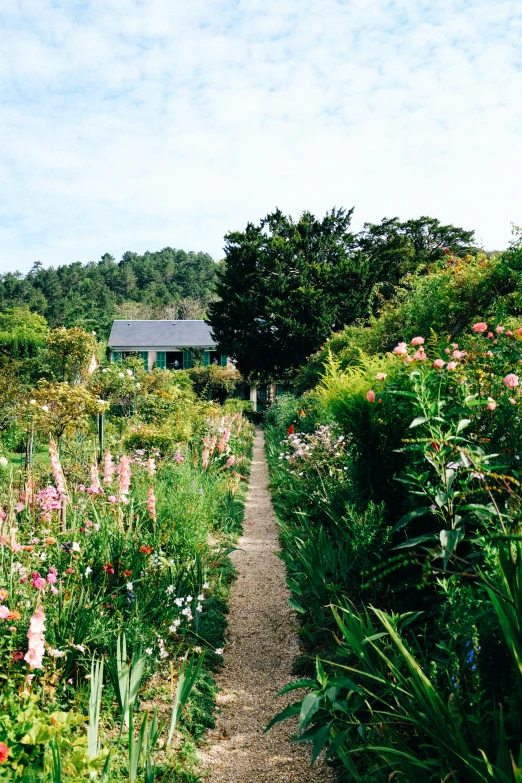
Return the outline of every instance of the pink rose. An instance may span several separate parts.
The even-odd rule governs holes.
[[[407,345],[405,342],[401,342],[393,349],[393,353],[397,355],[406,355],[408,350]]]
[[[405,355],[404,358],[404,363],[407,364],[411,362],[413,360],[411,356],[407,355]]]
[[[450,371],[456,370],[458,366],[457,362],[453,361],[447,363],[447,370]]]
[[[484,322],[476,322],[472,327],[473,331],[477,333],[482,333],[486,331],[487,329],[487,324]]]
[[[509,331],[506,331],[506,336],[510,336],[509,337],[513,336],[513,332],[511,330],[507,330]]]
[[[518,386],[519,384],[519,378],[516,374],[512,373],[510,373],[503,378],[503,383],[509,388],[514,388]]]
[[[517,404],[516,403],[516,400],[512,398],[509,398],[509,402],[513,405]]]
[[[464,358],[467,354],[467,352],[465,351],[454,350],[453,355],[454,358],[456,359],[460,359]]]
[[[444,360],[440,359],[436,359],[433,363],[433,365],[431,366],[438,368],[438,369],[442,369],[443,368],[445,364]]]
[[[387,374],[385,373],[380,372],[376,374],[376,379],[380,381],[384,381],[384,380],[387,376]]]
[[[373,390],[369,390],[366,395],[366,400],[367,398],[368,402],[373,403],[375,400],[375,393]]]
[[[487,406],[488,409],[494,411],[497,406],[497,404],[492,397],[488,397],[488,401]]]
[[[502,334],[505,330],[505,328],[506,327],[498,325],[495,330],[497,334]]]
[[[412,346],[416,346],[423,345],[425,341],[426,340],[422,337],[418,336],[416,337],[414,337],[411,341]]]
[[[518,331],[516,333],[520,336],[522,336],[522,327],[516,330]]]
[[[448,347],[446,348],[445,349],[445,353],[449,355],[451,353],[451,349]]]
[[[421,348],[413,355],[413,359],[416,360],[423,361],[427,359],[427,355],[425,353],[423,348]]]
[[[458,348],[458,344],[454,343],[453,344],[452,342],[451,347],[453,350],[457,350]]]
[[[488,332],[487,337],[489,339],[493,339],[494,337],[494,336],[493,332],[489,331],[491,332]]]

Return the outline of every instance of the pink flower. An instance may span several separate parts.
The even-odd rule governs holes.
[[[494,336],[493,332],[489,331],[491,332],[488,332],[487,337],[489,339],[493,339],[494,337]]]
[[[407,355],[405,355],[404,358],[404,363],[407,364],[411,363],[413,360],[411,356]]]
[[[64,495],[66,494],[65,478],[63,472],[60,462],[57,449],[55,442],[51,440],[49,447],[50,460],[57,490],[59,494]]]
[[[181,453],[179,449],[177,449],[174,456],[173,460],[178,463],[179,463],[183,462],[185,458],[181,455]]]
[[[483,354],[488,357],[492,357],[493,355],[494,354],[490,351],[487,351]]]
[[[129,492],[131,480],[131,474],[130,461],[129,457],[123,455],[120,459],[118,467],[119,478],[120,488],[120,494],[123,496],[127,495]]]
[[[506,327],[498,325],[495,330],[497,334],[502,334],[505,330],[505,328]]]
[[[489,397],[488,398],[487,408],[491,410],[495,410],[496,406],[497,408],[497,403],[495,402],[493,398]]]
[[[423,361],[427,359],[427,355],[425,353],[423,348],[419,348],[413,356],[413,359],[416,360]]]
[[[150,486],[148,492],[148,496],[147,507],[149,512],[149,516],[154,520],[156,519],[156,499],[153,486]]]
[[[74,569],[71,568],[67,568],[66,571],[66,573],[70,574],[74,574]]]
[[[21,501],[20,501],[16,504],[15,508],[15,512],[18,513],[24,509],[25,507],[25,502]]]
[[[513,332],[511,330],[507,330],[509,331],[506,331],[506,336],[510,336],[509,337],[513,336]]]
[[[444,366],[445,365],[445,361],[439,358],[434,361],[432,366],[438,368],[438,369],[442,369]]]
[[[453,361],[447,363],[447,370],[452,371],[456,369],[457,369],[458,365],[457,362]]]
[[[4,620],[9,618],[10,612],[10,611],[8,607],[4,605],[0,605],[0,619]]]
[[[384,381],[384,380],[387,376],[387,374],[385,373],[380,372],[376,374],[376,379],[380,381]]]
[[[408,350],[407,345],[405,342],[401,342],[393,349],[393,353],[396,355],[406,355]]]
[[[108,501],[111,503],[117,503],[118,501],[118,500],[117,496],[113,495],[109,495],[111,496],[108,496]]]
[[[103,489],[99,480],[99,474],[97,465],[94,463],[91,467],[91,486],[86,490],[90,494],[103,494]]]
[[[46,579],[49,584],[55,584],[57,580],[57,576],[53,573],[49,572],[47,575]]]
[[[486,331],[487,329],[487,323],[483,322],[476,322],[472,327],[473,331],[477,333],[482,333]]]
[[[6,761],[8,757],[9,753],[9,748],[4,742],[0,742],[0,764],[4,764]]]
[[[105,484],[110,484],[112,483],[115,467],[113,461],[112,456],[109,450],[106,450],[104,457],[104,475],[103,480]]]
[[[29,629],[27,633],[28,643],[28,650],[24,658],[29,665],[30,669],[43,668],[42,661],[44,653],[44,647],[45,615],[42,606],[39,606],[30,619]]]
[[[156,473],[156,467],[154,458],[149,458],[147,461],[146,465],[147,469],[149,475],[152,476]]]
[[[509,388],[514,388],[518,386],[519,384],[519,378],[516,374],[512,373],[510,373],[503,378],[503,383]]]
[[[368,402],[372,403],[375,401],[375,397],[376,397],[375,393],[373,390],[369,390],[366,394],[366,398],[368,401]]]
[[[231,467],[235,462],[235,457],[234,455],[230,455],[228,459],[226,465],[227,468]]]
[[[7,600],[8,596],[8,591],[2,588],[3,589],[0,589],[0,601],[2,601]]]
[[[44,589],[46,586],[46,580],[42,578],[39,572],[32,572],[31,584],[35,589],[40,590]]]
[[[446,348],[445,349],[445,353],[449,355],[451,353],[451,349],[448,347]]]
[[[512,398],[509,398],[509,402],[513,405],[517,404],[516,403],[516,400]]]
[[[56,595],[60,592],[59,591],[54,585],[51,585],[50,589],[52,593],[52,594]]]
[[[464,358],[467,354],[467,352],[465,351],[454,350],[453,355],[454,358],[456,359],[460,359]]]
[[[414,337],[411,341],[412,346],[419,346],[424,344],[425,340],[423,337],[417,336],[418,337]]]
[[[516,333],[520,336],[522,336],[522,327],[520,328],[518,328]]]

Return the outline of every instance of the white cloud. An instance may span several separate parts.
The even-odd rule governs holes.
[[[519,186],[521,175],[522,16],[519,3],[508,0],[345,0],[211,0],[4,0],[0,13],[4,45],[0,59],[0,179],[0,269],[28,268],[37,258],[46,264],[98,258],[106,250],[119,257],[124,250],[156,249],[166,245],[205,250],[220,258],[224,232],[255,222],[276,206],[295,215],[307,207],[319,215],[335,205],[356,206],[355,226],[387,216],[415,217],[425,213],[473,229],[488,247],[506,246],[512,221],[522,222]]]

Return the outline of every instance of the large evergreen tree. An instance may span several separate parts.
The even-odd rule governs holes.
[[[296,221],[277,210],[263,219],[257,226],[249,222],[244,232],[231,232],[225,238],[226,263],[218,275],[217,292],[220,299],[209,306],[209,319],[222,352],[234,357],[240,371],[247,377],[265,379],[282,377],[289,369],[298,367],[329,335],[332,329],[341,327],[348,317],[345,294],[351,270],[350,253],[355,238],[349,231],[352,210],[333,209],[320,221],[307,211]]]

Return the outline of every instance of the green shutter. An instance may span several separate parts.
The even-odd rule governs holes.
[[[203,354],[203,362],[202,360],[203,366],[209,366],[210,364],[210,351],[204,351]]]
[[[187,350],[188,351],[183,351],[183,369],[188,369],[192,367],[193,365],[193,361],[192,352]]]
[[[112,351],[112,361],[116,363],[121,363],[122,359],[122,352],[120,351]]]
[[[144,352],[139,352],[140,357],[143,361],[144,365],[144,368],[147,372],[148,368],[148,352],[146,351]]]
[[[220,358],[220,366],[225,367],[228,365],[228,356],[226,355],[221,355]]]
[[[162,351],[157,351],[156,354],[156,361],[155,363],[157,368],[161,369],[165,369],[166,367],[166,352]]]

